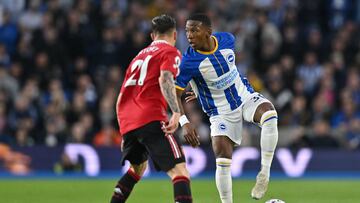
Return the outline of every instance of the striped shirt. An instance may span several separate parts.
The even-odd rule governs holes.
[[[195,50],[190,46],[183,55],[183,56],[180,66],[180,73],[176,81],[177,88],[182,89],[186,88],[186,87],[189,82],[193,90],[199,100],[204,112],[211,116],[226,114],[230,113],[234,110],[241,106],[244,101],[247,100],[254,91],[247,79],[240,74],[235,64],[235,56],[234,51],[235,39],[233,35],[229,33],[224,32],[220,33],[215,33],[211,36],[215,39],[216,45],[214,51],[206,52]]]

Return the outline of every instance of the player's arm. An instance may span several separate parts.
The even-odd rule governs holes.
[[[118,123],[119,129],[120,127],[120,122],[118,113],[119,111],[119,106],[121,101],[122,93],[119,93],[116,104],[116,112]],[[123,138],[121,141],[120,148],[122,152],[123,150]],[[119,132],[120,134],[120,131]]]
[[[160,76],[159,79],[159,83],[161,91],[169,106],[172,112],[172,116],[168,124],[163,129],[165,133],[174,133],[178,126],[178,124],[180,117],[180,110],[178,102],[176,95],[175,85],[174,76],[172,72],[165,70],[161,70]]]
[[[183,107],[182,103],[182,99],[181,99],[183,94],[185,90],[185,89],[178,86],[176,86],[176,90],[177,100],[178,102],[181,115],[181,116],[185,115],[184,107]]]
[[[185,89],[178,86],[176,86],[177,101],[178,101],[179,106],[181,114],[181,116],[179,120],[180,125],[183,127],[184,131],[184,137],[185,139],[191,146],[196,147],[200,145],[199,137],[195,128],[189,121],[187,117],[186,116],[184,108],[182,104],[182,96],[184,92]]]
[[[116,113],[118,117],[118,115],[119,106],[121,99],[122,93],[121,92],[118,96],[116,104]]]

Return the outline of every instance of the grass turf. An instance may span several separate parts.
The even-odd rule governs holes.
[[[108,203],[116,180],[17,180],[0,180],[0,202],[9,203]],[[270,184],[269,190],[264,199],[258,201],[250,199],[250,191],[253,185],[254,181],[248,180],[235,180],[233,183],[234,199],[234,203],[240,202],[243,203],[262,203],[269,199],[276,198],[281,199],[289,203],[353,203],[360,202],[360,181],[343,180],[273,180]],[[173,202],[172,197],[172,186],[170,180],[158,180],[146,179],[137,184],[132,194],[128,200],[128,203],[166,203]],[[196,179],[192,181],[192,190],[194,203],[216,203],[220,202],[215,185],[214,180],[200,180]]]

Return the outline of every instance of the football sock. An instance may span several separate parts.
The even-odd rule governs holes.
[[[114,192],[110,203],[124,203],[130,194],[135,184],[142,178],[129,169],[125,175],[119,180],[114,190]]]
[[[174,198],[176,203],[192,203],[192,198],[190,186],[190,181],[187,177],[183,176],[177,176],[172,180],[174,189]]]
[[[216,184],[220,197],[222,203],[232,203],[232,187],[231,168],[231,164],[232,160],[231,159],[223,158],[217,158],[216,161],[216,175],[215,173]]]
[[[278,119],[276,110],[272,110],[266,112],[262,115],[260,123],[262,128],[261,131],[261,139],[260,143],[261,147],[261,163],[262,167],[261,172],[266,174],[269,178],[270,174],[270,169],[272,162],[275,149],[277,144],[278,138],[278,132],[277,123]]]

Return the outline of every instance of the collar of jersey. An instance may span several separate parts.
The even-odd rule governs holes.
[[[152,44],[163,43],[169,44],[170,43],[165,40],[155,40],[150,44],[154,45]]]
[[[203,54],[207,55],[212,54],[216,52],[218,48],[218,42],[216,37],[215,36],[211,36],[215,41],[215,48],[211,51],[206,51],[196,50],[197,52]]]

